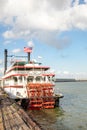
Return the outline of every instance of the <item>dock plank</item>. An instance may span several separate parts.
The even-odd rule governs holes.
[[[41,130],[41,128],[29,117],[21,107],[17,105],[15,101],[11,100],[7,94],[0,88],[0,130]]]

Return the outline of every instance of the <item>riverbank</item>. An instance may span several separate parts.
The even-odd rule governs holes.
[[[83,80],[79,79],[78,80],[76,79],[60,79],[56,78],[55,81],[56,82],[87,82],[87,80]]]
[[[42,128],[40,128],[40,126],[35,122],[33,120],[29,115],[27,115],[25,111],[18,105],[16,103],[14,100],[10,99],[8,95],[0,88],[0,130],[42,130]]]

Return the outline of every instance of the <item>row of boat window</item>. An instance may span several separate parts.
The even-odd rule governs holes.
[[[30,76],[26,78],[27,77],[21,76],[20,77],[16,78],[18,77],[13,77],[13,78],[16,83],[19,79],[19,81],[23,81],[23,77],[25,81],[26,79],[28,83],[29,82],[33,82],[34,80],[37,81],[43,81],[50,80],[48,81],[52,80],[51,77],[47,77],[49,78],[45,77],[38,76],[36,77]]]

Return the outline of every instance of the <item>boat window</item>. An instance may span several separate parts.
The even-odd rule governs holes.
[[[17,82],[17,77],[13,77],[14,81]]]
[[[51,79],[49,75],[48,77],[48,81],[52,80]]]
[[[52,81],[55,81],[55,78],[56,77],[52,76]]]
[[[42,77],[41,76],[37,76],[36,79],[36,81],[41,81]]]
[[[27,82],[33,82],[34,77],[33,76],[29,76],[27,79]]]
[[[26,77],[24,75],[24,80],[26,80]]]
[[[44,77],[43,80],[46,81],[46,77]]]
[[[21,77],[20,75],[19,80],[22,81],[22,76]]]

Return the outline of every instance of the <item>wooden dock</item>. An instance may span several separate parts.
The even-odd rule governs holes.
[[[8,95],[0,88],[0,130],[42,130],[38,124],[32,120],[32,118],[28,116],[24,110],[18,105],[16,103],[14,100],[10,99]]]

